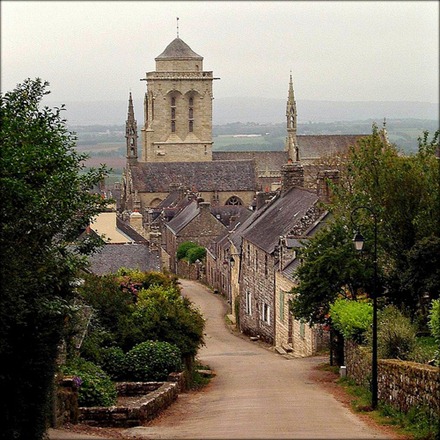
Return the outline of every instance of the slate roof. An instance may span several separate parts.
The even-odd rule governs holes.
[[[167,227],[176,234],[181,230],[188,224],[199,214],[200,210],[196,201],[194,201],[186,207],[177,215],[166,224]]]
[[[184,41],[177,37],[170,43],[160,55],[155,58],[155,60],[174,59],[187,59],[189,58],[194,59],[203,60],[203,57],[194,52]]]
[[[309,159],[327,156],[337,153],[344,153],[348,152],[350,146],[353,146],[360,139],[369,135],[297,135],[297,139],[300,152],[300,159]]]
[[[158,252],[152,252],[146,244],[136,243],[138,244],[107,244],[103,246],[95,253],[89,257],[90,265],[90,269],[94,274],[101,275],[116,272],[120,267],[124,267],[134,269],[139,269],[142,271],[160,271],[160,261]]]
[[[230,192],[241,191],[254,191],[256,188],[256,175],[255,166],[253,161],[238,160],[234,161],[187,162],[174,162],[138,163],[131,165],[131,170],[134,186],[140,192],[159,192],[168,193],[171,184],[179,184],[197,191],[206,192],[217,190]]]
[[[319,199],[316,194],[303,188],[294,187],[270,204],[262,215],[257,219],[243,232],[242,237],[259,247],[269,254],[273,252],[279,241],[279,236],[288,234],[298,222],[299,223],[309,209],[313,207]]]
[[[297,135],[297,139],[300,151],[300,159],[312,159],[331,155],[337,153],[344,153],[348,152],[350,146],[355,145],[356,141],[367,136],[367,134],[363,135]],[[258,170],[280,170],[282,165],[286,164],[288,157],[287,151],[217,151],[212,152],[213,160],[234,160],[255,159]]]
[[[255,160],[257,169],[262,171],[269,170],[280,170],[282,166],[288,161],[288,155],[287,151],[242,151],[238,152],[224,151],[213,151],[212,156],[214,160]]]

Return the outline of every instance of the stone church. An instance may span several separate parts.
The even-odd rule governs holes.
[[[286,112],[287,126],[287,136],[284,151],[213,152],[212,120],[213,80],[213,72],[204,70],[203,57],[194,52],[183,40],[177,36],[155,60],[156,71],[146,72],[146,91],[144,99],[144,117],[141,132],[141,157],[138,157],[138,133],[131,93],[129,97],[128,114],[126,125],[126,167],[124,171],[121,199],[121,210],[127,212],[139,212],[143,214],[160,205],[176,185],[198,194],[200,198],[214,206],[236,205],[251,206],[255,203],[256,191],[270,191],[279,187],[282,166],[289,161],[301,163],[312,170],[308,178],[310,186],[315,186],[318,169],[315,164],[316,159],[347,151],[361,135],[323,135],[317,136],[297,135],[297,112],[291,74],[290,79]]]

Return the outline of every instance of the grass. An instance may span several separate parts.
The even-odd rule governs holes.
[[[199,372],[201,370],[210,370],[210,366],[201,364],[197,359],[194,364],[191,372],[190,383],[189,385],[191,390],[198,390],[204,387],[209,383],[213,376],[208,376],[204,375]]]
[[[369,416],[379,424],[394,426],[398,432],[408,437],[408,439],[419,440],[440,440],[440,419],[429,413],[429,408],[414,407],[408,413],[404,413],[387,404],[379,403],[378,409],[372,411],[371,402],[371,392],[366,388],[356,385],[353,380],[346,378],[342,378],[337,381],[349,394],[353,396],[352,405],[353,409],[357,412],[368,412]]]

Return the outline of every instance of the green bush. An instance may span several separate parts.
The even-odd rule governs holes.
[[[396,307],[392,305],[388,305],[378,313],[378,354],[379,358],[389,359],[412,360],[414,355],[414,351],[417,343],[416,338],[416,327],[407,316],[406,316]],[[371,331],[368,338],[371,340]]]
[[[179,349],[174,345],[166,342],[152,341],[146,341],[136,346],[128,352],[126,357],[129,379],[135,381],[155,381],[166,380],[170,372],[178,372],[182,370],[181,353]]]
[[[198,260],[200,260],[200,261],[204,259],[206,255],[206,250],[205,248],[201,246],[197,246],[189,249],[186,256],[189,262],[190,263],[194,263]]]
[[[126,378],[127,372],[126,355],[120,347],[109,347],[101,350],[101,366],[103,370],[107,373],[112,380],[123,380]]]
[[[203,345],[203,338],[204,320],[199,310],[195,308],[189,299],[181,296],[180,291],[173,289],[156,286],[139,292],[139,299],[133,314],[133,322],[139,333],[142,338],[138,338],[137,343],[140,343],[146,340],[156,340],[168,342],[177,346],[184,357],[191,356],[195,356],[199,347]]]
[[[192,248],[198,247],[199,246],[195,243],[190,241],[187,241],[180,244],[177,249],[176,254],[177,259],[180,260],[186,258],[187,256],[188,251]]]
[[[351,339],[361,343],[365,333],[371,325],[372,323],[373,308],[371,303],[361,302],[344,299],[338,299],[330,306],[330,314],[333,325],[346,339]]]
[[[435,353],[436,365],[440,365],[440,299],[432,301],[431,305],[431,309],[429,315],[429,319],[428,323],[431,333],[434,338],[438,348]]]
[[[82,382],[79,389],[79,405],[88,407],[93,406],[102,406],[107,407],[115,404],[117,395],[117,393],[114,385],[107,374],[98,366],[90,362],[80,358],[76,358],[69,363],[62,367],[62,373],[65,375],[77,376]]]

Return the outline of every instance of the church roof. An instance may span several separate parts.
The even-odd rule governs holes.
[[[176,59],[196,59],[203,60],[203,57],[194,52],[184,41],[177,37],[168,45],[165,49],[155,60]]]
[[[332,155],[336,153],[347,153],[350,147],[355,145],[358,140],[367,136],[368,135],[297,135],[297,139],[300,151],[300,159],[312,159]]]
[[[172,162],[138,163],[130,165],[134,188],[141,192],[149,192],[168,193],[171,184],[179,184],[183,186],[200,192],[219,191],[235,192],[242,191],[254,191],[256,188],[256,175],[254,163],[253,161],[236,160],[238,161],[185,162]]]
[[[265,171],[266,169],[270,171],[275,170],[279,171],[284,164],[287,163],[288,157],[287,151],[242,151],[238,152],[220,151],[213,151],[212,154],[213,160],[250,160],[255,159],[257,168],[260,171]]]

